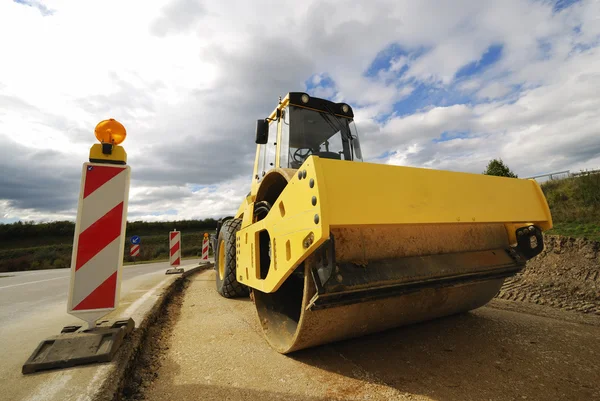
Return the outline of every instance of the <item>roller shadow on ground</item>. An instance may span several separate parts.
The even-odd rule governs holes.
[[[600,399],[600,372],[595,362],[600,355],[600,327],[582,325],[529,315],[488,308],[482,308],[475,311],[367,336],[300,351],[289,356],[298,361],[331,372],[363,381],[391,387],[408,394],[425,396],[438,401],[490,400],[573,400]]]

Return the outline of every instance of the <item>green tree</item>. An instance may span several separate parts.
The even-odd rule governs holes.
[[[507,165],[500,159],[492,159],[488,164],[483,174],[487,175],[517,178],[519,177],[509,169]]]

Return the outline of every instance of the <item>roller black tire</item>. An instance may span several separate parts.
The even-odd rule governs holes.
[[[215,255],[216,279],[216,287],[219,294],[226,298],[245,297],[249,295],[249,291],[248,287],[238,282],[236,278],[236,234],[239,230],[241,226],[241,219],[230,219],[223,223],[218,235]],[[220,278],[219,270],[220,268],[219,264],[220,256],[219,254],[221,241],[224,241],[224,276],[222,281]]]

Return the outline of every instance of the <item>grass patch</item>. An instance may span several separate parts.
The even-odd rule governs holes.
[[[553,229],[548,231],[547,234],[554,235],[559,235],[573,237],[580,237],[585,238],[596,241],[600,241],[600,223],[582,223],[578,222],[564,223],[560,223],[555,223]]]
[[[550,207],[554,223],[573,223],[598,224],[600,221],[600,174],[589,175],[545,182],[541,186]]]
[[[600,241],[600,174],[591,174],[578,177],[545,182],[541,187],[548,202],[552,215],[554,228],[547,233],[572,237],[583,237],[593,240]]]

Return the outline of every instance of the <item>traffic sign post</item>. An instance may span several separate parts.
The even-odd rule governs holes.
[[[166,271],[166,274],[183,273],[185,269],[177,267],[181,265],[181,233],[175,229],[169,233],[170,264],[171,268]]]
[[[89,328],[95,327],[96,321],[118,307],[124,243],[124,233],[126,221],[130,171],[129,167],[95,163],[84,163],[82,177],[82,188],[75,230],[71,270],[71,277],[68,304],[68,313],[87,322]]]
[[[134,260],[134,265],[135,263],[135,259],[140,253],[140,245],[131,245],[130,250],[130,255]]]
[[[135,235],[133,236],[132,236],[130,240],[131,244],[130,251],[130,255],[133,259],[134,265],[136,261],[135,257],[136,258],[140,253],[141,249],[141,239],[139,236]]]
[[[204,233],[204,235],[202,247],[202,255],[201,259],[204,261],[208,261],[209,251],[209,237],[208,233]]]
[[[179,266],[181,263],[181,233],[175,230],[170,233],[170,266]]]
[[[110,361],[126,334],[133,329],[134,323],[132,319],[118,321],[113,324],[95,324],[98,320],[119,306],[121,275],[123,262],[130,176],[130,167],[126,165],[127,156],[125,150],[119,145],[126,137],[126,129],[114,119],[101,121],[95,128],[95,134],[100,143],[94,144],[90,150],[89,161],[83,164],[78,207],[73,246],[67,312],[87,323],[87,327],[77,326],[66,326],[60,335],[43,342],[21,369],[24,374],[44,369],[65,367],[94,362]]]
[[[95,134],[102,144],[95,144],[90,151],[90,163],[84,163],[76,224],[72,258],[71,275],[68,303],[68,313],[87,322],[90,329],[96,326],[96,321],[118,307],[125,235],[130,175],[130,167],[126,165],[126,153],[119,144],[126,138],[125,128],[113,119],[103,121],[96,126]]]

